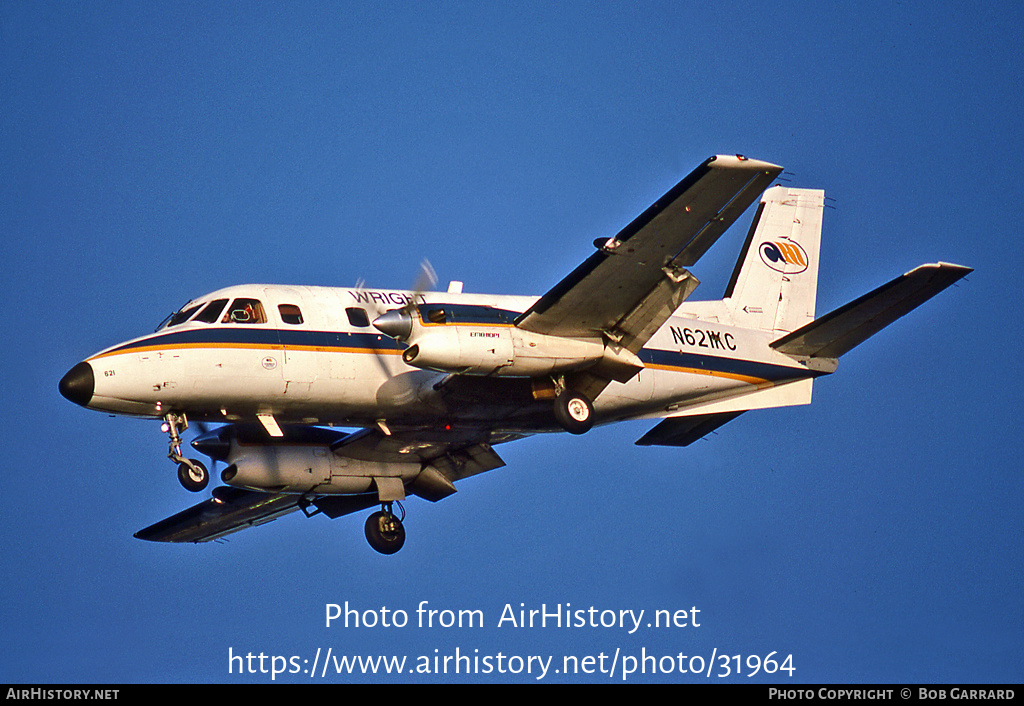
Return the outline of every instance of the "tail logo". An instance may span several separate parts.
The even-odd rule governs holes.
[[[772,269],[787,274],[797,274],[805,271],[808,267],[809,258],[803,248],[798,244],[792,241],[770,241],[760,244],[759,251],[762,261]]]

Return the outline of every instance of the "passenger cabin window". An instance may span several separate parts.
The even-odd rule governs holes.
[[[361,308],[346,308],[346,312],[349,322],[352,326],[365,328],[370,326],[368,316],[365,310]]]
[[[195,321],[203,322],[208,324],[217,322],[223,310],[227,303],[228,299],[219,299],[213,301],[209,304],[195,317]]]
[[[293,325],[302,324],[304,319],[298,306],[289,304],[281,304],[279,307],[279,312],[284,323]]]
[[[267,320],[264,310],[260,301],[255,299],[240,298],[235,300],[230,306],[227,313],[222,320],[223,323],[264,324]]]

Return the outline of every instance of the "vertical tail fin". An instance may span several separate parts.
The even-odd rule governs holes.
[[[794,331],[814,319],[824,195],[824,190],[792,188],[777,186],[767,190],[763,195],[743,249],[725,294],[724,302],[731,311],[735,325],[775,332],[781,335]]]

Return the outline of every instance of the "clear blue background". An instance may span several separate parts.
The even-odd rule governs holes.
[[[611,655],[793,654],[794,682],[1020,682],[1024,669],[1022,474],[1019,458],[1022,141],[1020,129],[1024,14],[1021,3],[533,3],[93,2],[0,3],[0,237],[3,243],[2,489],[0,493],[0,682],[270,682],[269,675],[228,675],[228,652],[313,657],[317,648],[355,654],[474,654]],[[362,536],[363,514],[332,521],[293,515],[213,545],[159,545],[134,540],[132,533],[197,501],[177,484],[158,422],[106,417],[60,398],[56,382],[74,363],[108,345],[142,334],[191,297],[237,282],[407,287],[426,256],[443,279],[464,279],[467,291],[540,295],[708,155],[738,152],[786,166],[792,185],[825,189],[836,209],[826,211],[818,305],[821,314],[924,262],[949,261],[976,267],[975,273],[842,359],[838,373],[817,383],[812,406],[749,413],[686,450],[632,445],[653,423],[625,423],[580,436],[546,435],[499,448],[508,467],[466,481],[444,502],[408,501],[407,546],[392,558],[373,553]],[[497,628],[504,604],[642,610],[700,608],[701,627],[656,630]],[[421,599],[436,609],[480,609],[488,624],[476,629],[326,629],[325,603],[414,611]],[[699,262],[697,299],[721,297],[751,213]],[[482,680],[532,682],[532,676],[494,674]],[[673,673],[668,681],[727,681]]]

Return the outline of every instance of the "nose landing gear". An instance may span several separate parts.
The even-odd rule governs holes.
[[[183,459],[178,466],[178,478],[183,487],[192,492],[200,492],[208,485],[210,478],[209,473],[203,463],[195,459]]]
[[[178,414],[171,412],[165,415],[162,430],[169,435],[169,449],[168,458],[178,464],[178,477],[183,487],[192,492],[202,491],[209,483],[210,475],[205,466],[198,460],[184,458],[181,454],[181,435],[188,427],[188,421],[184,414]]]

